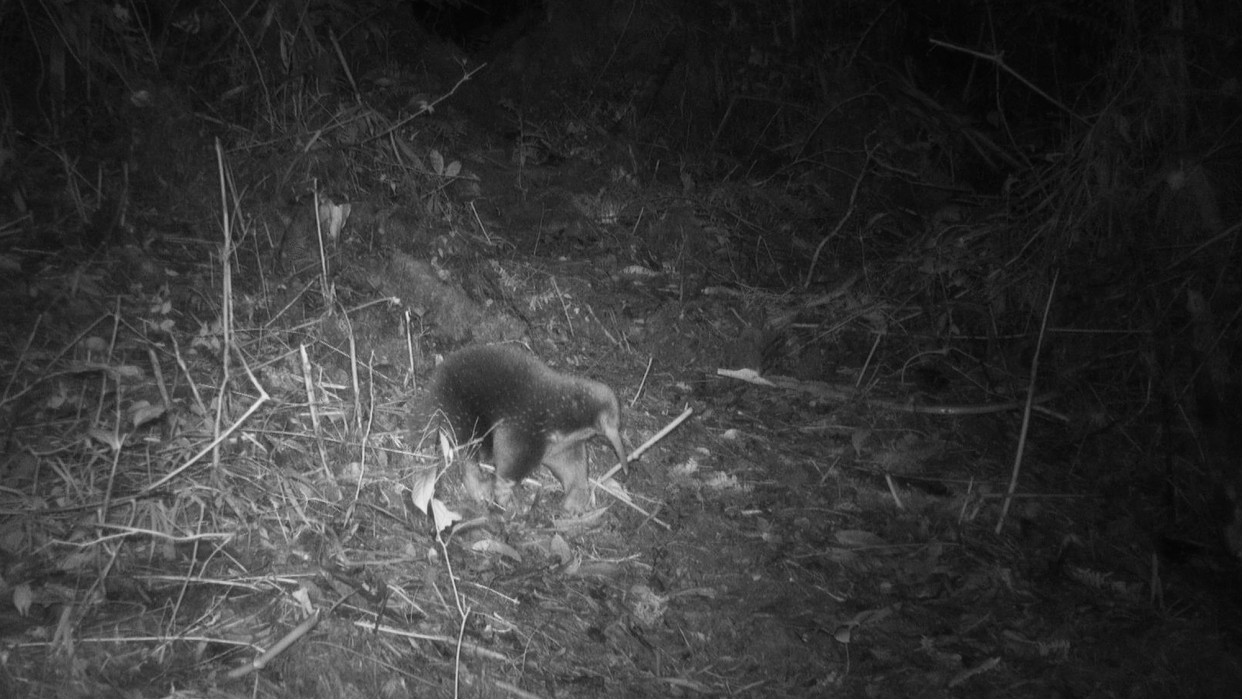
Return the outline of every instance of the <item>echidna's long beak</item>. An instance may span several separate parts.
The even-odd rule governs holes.
[[[620,433],[621,421],[620,407],[611,391],[604,386],[603,390],[607,392],[605,404],[609,406],[600,411],[596,417],[594,428],[595,432],[605,437],[609,442],[617,456],[620,467],[628,467],[627,453]]]
[[[619,431],[619,426],[610,425],[606,425],[602,431],[604,436],[608,439],[614,450],[622,467],[628,467],[626,450]]]

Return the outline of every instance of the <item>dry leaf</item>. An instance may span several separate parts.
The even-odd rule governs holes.
[[[480,553],[494,553],[499,554],[520,563],[522,560],[520,553],[512,547],[492,539],[482,539],[471,545],[471,550]]]
[[[884,539],[873,533],[861,530],[841,530],[836,532],[835,537],[838,542],[844,545],[856,547],[873,547],[886,546],[887,542]]]

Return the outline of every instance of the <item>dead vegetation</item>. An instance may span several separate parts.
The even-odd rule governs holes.
[[[998,696],[1219,697],[1238,687],[1242,381],[1239,376],[1239,142],[1236,83],[1218,28],[1238,22],[1237,10],[1151,3],[1036,4],[1032,13],[998,17],[968,4],[949,14],[899,3],[720,3],[693,12],[674,3],[548,2],[468,34],[450,20],[466,3],[414,3],[418,9],[278,0],[260,4],[0,3],[7,115],[0,125],[0,381],[0,697]],[[524,342],[558,370],[606,381],[623,401],[630,448],[692,413],[595,494],[597,509],[577,519],[558,516],[559,493],[545,469],[529,515],[508,517],[465,499],[448,442],[432,431],[422,385],[438,355],[470,342]],[[591,475],[604,482],[608,451],[599,445]]]

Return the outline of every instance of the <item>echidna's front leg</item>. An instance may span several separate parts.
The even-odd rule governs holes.
[[[591,492],[588,475],[588,468],[585,442],[579,442],[562,446],[558,449],[551,450],[544,458],[544,464],[550,469],[561,484],[565,492],[562,508],[567,512],[576,514],[584,512],[591,507]]]

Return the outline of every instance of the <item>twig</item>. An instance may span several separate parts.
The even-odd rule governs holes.
[[[450,582],[453,588],[453,595],[455,604],[464,624],[465,620],[469,613],[469,608],[463,606],[462,599],[457,587],[456,578],[453,570],[446,543],[441,535],[441,530],[437,530],[436,535],[436,540],[440,547],[442,552],[449,577]],[[460,637],[458,640],[460,644]]]
[[[361,94],[349,64],[345,57],[341,48],[337,37],[331,26],[328,27],[329,40],[333,48],[334,53],[350,85],[356,101],[361,104],[362,102]]]
[[[20,374],[24,362],[28,356],[34,339],[39,329],[45,315],[45,313],[40,313],[35,319],[34,323],[23,347],[17,358],[17,361],[8,380],[5,385],[3,393],[0,397],[0,406],[7,404],[10,391],[14,383]],[[89,327],[93,328],[94,324]]]
[[[368,377],[367,391],[368,405],[365,423],[362,416],[361,391],[357,367],[356,344],[352,323],[346,315],[344,319],[349,325],[350,355],[352,379],[354,389],[355,411],[357,415],[357,428],[359,436],[358,476],[355,486],[355,490],[346,513],[345,521],[352,521],[366,480],[366,471],[368,467],[368,446],[375,418],[375,379],[373,371],[374,355],[366,366]]]
[[[459,632],[456,640],[454,660],[454,697],[459,696],[460,686],[461,653],[465,630],[470,610],[468,608],[462,611],[461,623],[459,627]]]
[[[205,415],[209,414],[209,410],[203,401],[202,396],[191,372],[180,352],[179,345],[175,335],[170,335],[169,339],[172,344],[174,358],[183,374],[185,375],[187,384],[193,396],[195,403],[199,410],[201,415]]]
[[[96,524],[97,529],[106,529],[117,530],[118,533],[106,535],[100,534],[97,538],[87,541],[54,540],[55,544],[81,548],[89,548],[111,540],[123,539],[133,536],[142,536],[173,543],[181,544],[197,542],[203,540],[219,540],[226,541],[231,539],[234,535],[227,533],[209,533],[178,536],[152,529],[132,526],[106,523]]]
[[[693,412],[693,408],[686,408],[684,412],[670,422],[663,428],[638,448],[629,453],[627,458],[627,462],[635,460],[643,453],[650,448],[683,422],[690,417]],[[601,481],[605,481],[626,465],[620,462],[598,479]]]
[[[373,632],[389,634],[401,637],[438,643],[451,644],[455,642],[454,638],[445,636],[424,634],[375,623],[365,619],[357,619],[352,623],[357,627]],[[481,657],[497,661],[506,662],[510,659],[503,654],[481,647],[469,642],[462,642],[461,646],[462,650],[477,657]]]
[[[222,353],[221,360],[223,368],[221,384],[216,398],[217,406],[213,427],[213,438],[210,443],[184,463],[140,491],[139,495],[151,492],[178,476],[209,453],[213,455],[213,463],[218,469],[220,456],[217,448],[255,412],[270,399],[270,395],[266,392],[243,359],[242,366],[251,384],[257,389],[259,396],[241,417],[224,430],[219,429],[224,415],[231,370],[232,334],[231,240],[231,227],[228,205],[224,153],[218,138],[216,144],[218,174],[221,194],[224,243],[221,251],[222,271]]]
[[[1179,266],[1196,255],[1204,249],[1233,234],[1237,233],[1242,226],[1242,221],[1235,223],[1208,240],[1202,243],[1173,262],[1169,267],[1170,270]]]
[[[149,642],[154,643],[166,644],[172,641],[252,648],[257,651],[262,649],[249,641],[210,636],[190,635],[177,635],[173,636],[159,635],[120,635],[103,637],[82,637],[73,639],[75,644],[124,644]],[[10,647],[25,648],[51,647],[56,641],[30,641],[12,643]],[[71,610],[73,605],[66,605],[66,611]]]
[[[474,201],[469,202],[469,210],[473,216],[475,221],[483,235],[488,246],[494,245],[486,225],[477,212]]]
[[[671,526],[665,522],[657,518],[654,514],[647,511],[632,501],[625,493],[614,490],[602,480],[591,479],[592,485],[613,497],[617,501],[629,507],[667,531],[671,531]]]
[[[845,223],[850,217],[855,209],[855,204],[860,185],[865,176],[875,148],[868,148],[867,157],[856,179],[850,196],[850,200],[846,211],[841,217],[832,231],[821,240],[814,253],[803,285],[804,289],[809,288],[814,276],[814,271],[819,257],[825,245],[838,234]]]
[[[999,535],[1002,531],[1005,520],[1016,489],[1026,442],[1029,431],[1030,420],[1035,396],[1036,380],[1038,375],[1039,359],[1043,344],[1051,305],[1059,276],[1059,270],[1055,273],[1050,287],[1042,320],[1040,331],[1031,366],[1026,405],[1007,496],[1003,503],[1002,510],[994,532]]]
[[[342,322],[345,326],[348,345],[351,387],[353,393],[355,428],[360,436],[364,436],[363,427],[362,392],[359,378],[358,365],[356,335],[353,324],[348,315],[343,315]],[[365,438],[360,444],[366,444]]]
[[[590,480],[593,486],[608,494],[618,501],[643,515],[656,524],[667,530],[671,530],[670,526],[634,503],[625,494],[612,489],[605,484],[610,478],[627,465],[629,461],[637,459],[641,454],[650,448],[686,420],[693,414],[693,409],[687,408],[686,410],[643,444],[629,454],[625,462],[619,462],[599,478]]]
[[[639,386],[636,390],[629,407],[632,408],[636,403],[644,388],[652,367],[654,358],[652,355],[649,359]]]
[[[292,630],[265,653],[250,663],[234,669],[227,674],[228,679],[237,679],[258,670],[262,669],[268,664],[314,628],[320,619],[320,613],[318,609],[312,615]]]
[[[991,62],[1003,71],[1009,74],[1047,101],[1084,124],[1089,126],[1090,122],[1074,112],[1008,66],[1003,59],[1003,54],[986,54],[976,50],[935,39],[929,39],[931,44],[944,48],[965,53],[985,61]]]
[[[244,414],[226,429],[220,432],[213,438],[211,442],[184,463],[153,483],[143,488],[138,494],[139,496],[152,492],[179,475],[208,454],[213,452],[219,444],[223,442],[236,430],[246,423],[249,417],[270,399],[270,395],[266,392],[250,370],[248,364],[242,363],[243,367],[252,384],[258,391],[260,395]],[[223,394],[220,401],[223,402]]]
[[[1058,392],[1048,392],[1035,397],[1032,401],[1023,402],[1011,401],[1000,403],[994,403],[943,405],[923,405],[871,399],[865,399],[864,403],[871,407],[882,409],[919,414],[950,416],[980,415],[1011,411],[1024,407],[1028,402],[1035,405],[1047,402],[1059,396]]]
[[[519,699],[543,699],[540,695],[524,690],[514,684],[501,680],[497,679],[492,682],[497,688],[515,696]]]
[[[886,483],[893,498],[895,506],[899,510],[904,510],[904,505],[902,501],[898,490],[891,474],[885,474]]]
[[[571,338],[576,337],[574,329],[573,322],[568,310],[568,306],[563,293],[560,289],[556,279],[553,276],[552,282],[558,299],[562,308],[562,312],[569,330]]]
[[[845,402],[858,398],[859,392],[856,388],[816,381],[804,381],[782,376],[763,376],[751,369],[733,370],[719,368],[716,374],[762,386],[801,391],[825,398]],[[1014,401],[999,403],[925,405],[878,399],[861,398],[862,403],[873,408],[921,414],[947,416],[980,415],[1011,411],[1024,407],[1027,403]],[[1054,391],[1036,396],[1031,402],[1036,405],[1048,402],[1060,394]],[[1040,412],[1061,419],[1065,419],[1046,410]]]
[[[871,34],[880,21],[898,0],[890,0],[872,19],[860,35],[840,67],[848,67],[853,66],[862,45]]]
[[[473,75],[488,65],[484,63],[465,73],[449,91],[431,102],[423,104],[416,112],[397,122],[385,130],[365,139],[359,146],[370,141],[385,137],[414,119],[426,113],[431,113],[438,104],[454,94],[464,82],[470,80]]]
[[[312,378],[313,369],[310,363],[305,342],[299,346],[300,365],[302,372],[303,387],[305,393],[320,462],[328,483],[335,483],[335,479],[331,469],[323,437],[322,425],[320,419],[314,385]]]
[[[62,359],[72,350],[78,347],[83,338],[93,332],[96,326],[112,314],[106,314],[98,317],[72,339],[63,345],[61,349],[57,354],[44,364],[44,371],[39,373],[35,379],[14,394],[11,390],[18,377],[18,370],[29,351],[31,344],[35,338],[44,314],[41,314],[37,319],[19,358],[19,363],[14,369],[5,387],[4,395],[0,399],[0,408],[17,400],[47,380],[63,375],[75,373],[79,370],[73,368],[62,372],[47,372],[47,368],[59,365]],[[111,370],[106,365],[90,366],[88,368],[106,371]]]
[[[228,202],[228,179],[223,148],[218,136],[215,143],[221,202],[222,230],[223,240],[221,248],[221,356],[222,372],[220,385],[216,398],[216,409],[213,421],[213,433],[215,437],[211,451],[213,472],[219,473],[221,455],[217,445],[222,443],[220,436],[220,429],[227,403],[228,387],[231,381],[231,366],[233,326],[232,305],[232,219]]]

